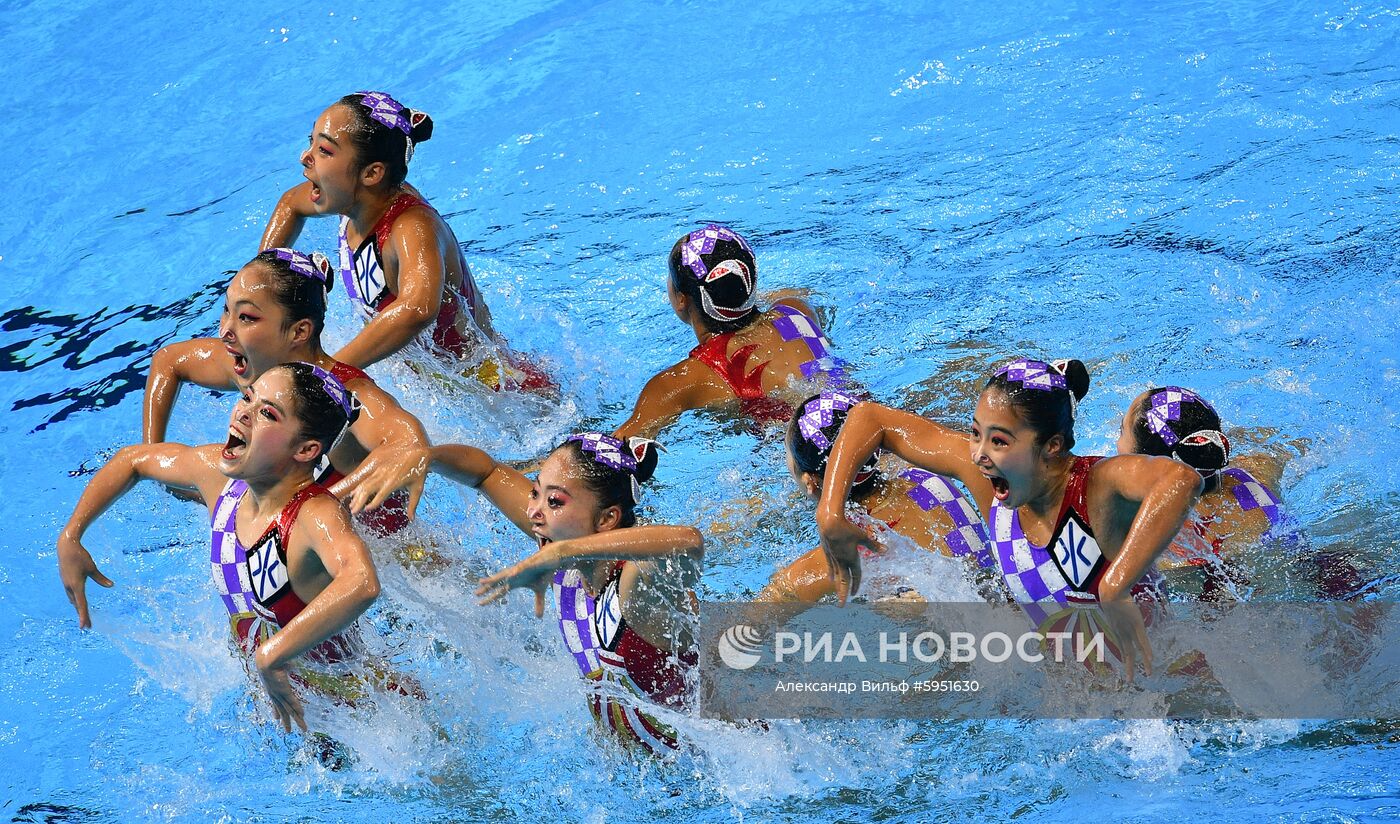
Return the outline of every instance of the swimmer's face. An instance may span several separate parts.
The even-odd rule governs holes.
[[[685,300],[683,295],[676,288],[673,280],[669,273],[666,278],[668,300],[673,311],[676,316],[683,321],[688,322],[685,313]]]
[[[347,214],[354,205],[360,169],[355,149],[350,138],[350,130],[354,123],[353,117],[346,106],[335,104],[321,113],[314,122],[307,149],[301,155],[304,175],[311,184],[311,203],[317,214]]]
[[[219,459],[220,470],[230,478],[249,479],[282,477],[295,462],[313,462],[320,454],[320,444],[303,437],[291,375],[286,369],[273,369],[242,390],[231,415],[228,437]]]
[[[1116,446],[1118,454],[1133,454],[1138,452],[1137,440],[1133,430],[1148,393],[1144,392],[1135,398],[1129,406],[1121,422],[1119,435]]]
[[[971,460],[992,484],[995,498],[1004,506],[1017,507],[1029,502],[1045,491],[1050,457],[1058,454],[1061,440],[1057,434],[1044,444],[1036,445],[1037,433],[1025,423],[1004,392],[993,388],[984,391],[979,400],[974,416],[971,436],[969,440]]]
[[[227,289],[219,329],[220,337],[233,360],[233,370],[240,384],[250,383],[277,364],[291,360],[298,343],[309,334],[309,322],[287,325],[287,311],[277,302],[270,278],[262,264],[255,262],[242,268],[231,281]]]
[[[546,543],[587,536],[616,526],[621,511],[615,505],[603,509],[596,494],[588,489],[569,451],[564,449],[557,449],[548,456],[542,464],[530,496],[526,514],[536,538],[542,546]]]

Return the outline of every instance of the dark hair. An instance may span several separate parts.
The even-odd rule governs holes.
[[[701,312],[702,321],[707,331],[719,333],[739,330],[753,323],[762,313],[755,307],[751,307],[740,317],[732,319],[717,318],[703,310],[706,294],[712,305],[722,310],[739,311],[753,296],[753,289],[747,284],[756,282],[757,270],[755,258],[744,239],[726,227],[711,225],[685,235],[674,244],[669,257],[669,270],[672,286],[691,301]],[[749,280],[739,277],[722,277],[707,283],[688,265],[683,262],[685,244],[703,234],[720,235],[713,238],[712,250],[697,255],[707,272],[727,261],[735,261],[748,268]]]
[[[831,448],[837,438],[847,416],[849,406],[862,399],[843,393],[829,391],[813,395],[802,401],[794,411],[787,429],[787,447],[795,465],[800,471],[824,477]],[[843,408],[832,407],[829,411],[831,420],[829,424],[816,426],[818,436],[814,438],[803,434],[800,424],[811,403],[834,395],[851,403]],[[878,464],[877,454],[872,454],[857,472],[869,472],[869,476],[852,486],[850,497],[854,500],[860,500],[875,490],[883,479],[877,468]],[[824,441],[826,446],[819,445]]]
[[[658,462],[658,450],[656,442],[643,438],[629,438],[627,444],[618,444],[636,460],[636,469],[631,471],[607,465],[597,460],[594,454],[585,451],[583,442],[572,436],[554,450],[564,450],[573,460],[585,487],[598,497],[601,509],[616,505],[621,509],[620,527],[630,527],[636,524],[635,508],[638,503],[634,496],[633,477],[639,485],[651,479]]]
[[[1141,403],[1131,410],[1135,452],[1148,455],[1172,457],[1196,469],[1204,478],[1203,492],[1210,492],[1219,486],[1218,472],[1227,466],[1229,457],[1227,449],[1207,438],[1190,438],[1197,432],[1221,433],[1221,419],[1211,405],[1193,391],[1171,386],[1151,388],[1144,396]],[[1155,416],[1150,421],[1148,414],[1158,399],[1163,410],[1170,403],[1172,412],[1179,411],[1179,416],[1173,419],[1169,414]],[[1154,426],[1169,431],[1175,442],[1170,445]],[[1221,444],[1228,443],[1221,434]]]
[[[404,107],[402,113],[411,125],[409,133],[386,125],[371,117],[371,109],[363,104],[367,92],[359,92],[341,97],[337,103],[346,107],[351,113],[352,126],[348,131],[362,168],[374,162],[383,162],[386,168],[385,180],[389,188],[397,187],[405,180],[408,170],[408,140],[415,146],[430,139],[433,132],[433,121],[427,114]]]
[[[250,263],[260,263],[268,275],[275,300],[286,312],[284,329],[302,319],[310,319],[313,324],[313,340],[318,345],[324,325],[328,294],[333,287],[334,277],[324,257],[318,254],[307,259],[314,261],[313,265],[323,265],[322,273],[325,277],[324,281],[297,271],[290,260],[278,254],[280,250],[270,249],[259,253]]]
[[[996,388],[1002,392],[1027,426],[1037,433],[1037,445],[1043,444],[1056,434],[1062,435],[1066,453],[1074,448],[1075,441],[1073,429],[1076,403],[1086,395],[1090,384],[1090,377],[1084,364],[1078,360],[1061,360],[1050,363],[1031,359],[1019,359],[997,369],[987,381],[986,389]]]
[[[292,412],[301,423],[300,436],[318,441],[322,446],[322,455],[328,452],[342,433],[357,417],[357,408],[347,415],[346,408],[327,390],[323,371],[319,376],[316,368],[309,364],[298,362],[287,362],[273,368],[287,369],[291,376],[296,407]],[[349,393],[341,385],[341,389],[349,398]]]

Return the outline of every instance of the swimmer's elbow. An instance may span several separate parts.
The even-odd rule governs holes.
[[[1204,479],[1197,470],[1185,464],[1173,461],[1175,472],[1183,488],[1189,490],[1189,496],[1192,501],[1198,500],[1204,488]]]
[[[360,576],[355,589],[357,600],[361,611],[365,610],[376,601],[381,592],[381,585],[373,565],[366,565]]]

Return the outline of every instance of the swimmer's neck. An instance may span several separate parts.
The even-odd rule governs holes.
[[[685,321],[691,326],[698,343],[703,343],[710,338],[721,333],[708,330],[703,322],[695,313]]]
[[[1073,466],[1074,456],[1068,454],[1053,459],[1045,478],[1045,484],[1037,495],[1022,505],[1022,508],[1027,509],[1039,519],[1045,520],[1058,515]]]
[[[251,506],[250,517],[259,522],[276,516],[283,509],[296,493],[312,481],[311,466],[303,468],[297,466],[286,472],[259,478],[244,479],[248,489],[247,497],[241,506]]]
[[[368,234],[388,209],[393,200],[405,191],[403,185],[384,190],[359,189],[354,204],[346,214],[355,233],[362,238]]]

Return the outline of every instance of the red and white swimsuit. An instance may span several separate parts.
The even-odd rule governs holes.
[[[621,614],[618,586],[625,561],[616,561],[599,598],[590,595],[582,575],[577,569],[559,570],[553,579],[561,633],[582,674],[592,687],[588,700],[595,719],[624,740],[658,754],[679,747],[675,731],[643,710],[646,701],[673,708],[683,708],[688,691],[688,677],[698,665],[698,653],[694,650],[676,653],[664,652],[632,630]]]
[[[307,604],[292,590],[285,549],[294,523],[304,503],[315,496],[332,494],[322,486],[312,483],[299,490],[251,547],[245,547],[238,538],[236,526],[238,508],[247,490],[247,484],[241,480],[230,480],[218,498],[211,517],[211,570],[214,583],[230,616],[230,625],[237,643],[244,652],[251,655],[261,643],[276,633],[304,609]],[[350,644],[342,634],[327,640],[306,654],[311,660],[326,663],[343,660],[350,654]]]
[[[339,235],[339,259],[342,281],[357,310],[367,320],[388,308],[397,298],[397,294],[388,289],[382,261],[393,224],[406,210],[419,207],[435,211],[426,201],[407,192],[396,197],[356,249],[351,249],[348,240],[349,218],[342,216]],[[457,326],[459,313],[473,314],[479,293],[469,268],[464,263],[462,284],[458,289],[445,285],[439,312],[431,331],[433,345],[448,354],[459,358],[471,355],[479,342],[461,333]],[[512,383],[525,390],[549,389],[556,386],[552,379],[538,367],[517,356],[508,357],[503,351],[502,357],[508,361],[505,365],[517,373],[511,376]]]

